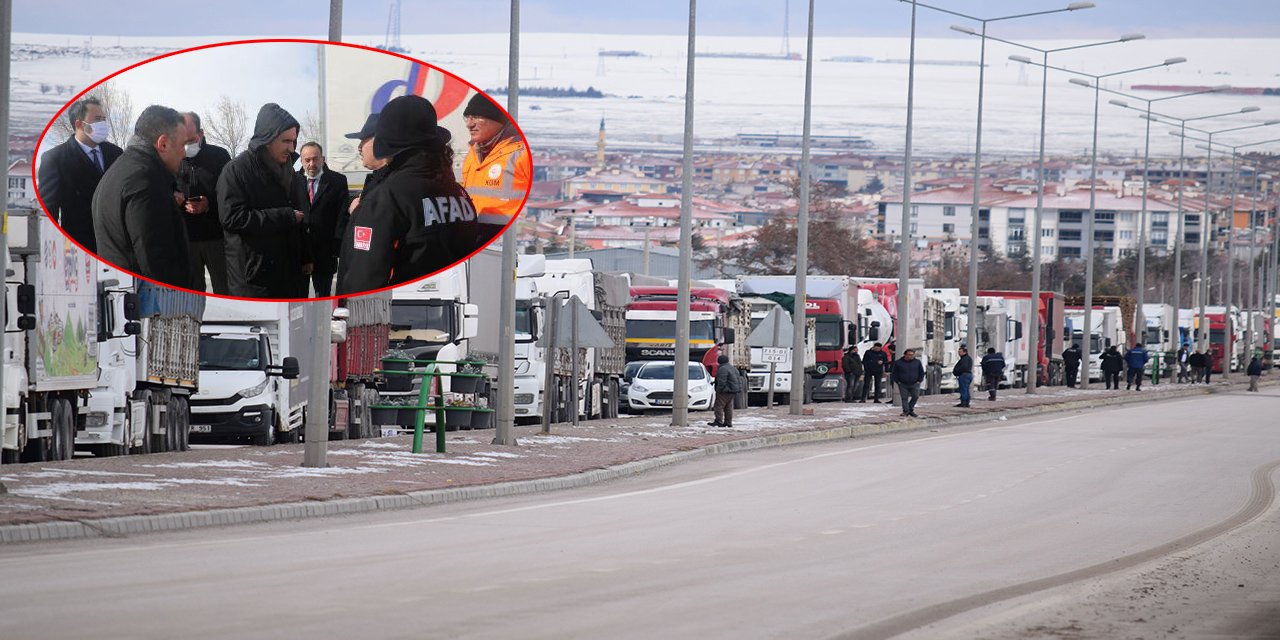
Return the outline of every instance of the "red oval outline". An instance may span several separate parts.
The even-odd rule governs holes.
[[[340,46],[393,56],[436,70],[461,82],[485,97],[503,112],[516,129],[530,158],[531,168],[534,155],[524,131],[505,107],[478,87],[463,78],[440,67],[403,54],[358,44],[311,39],[293,38],[270,38],[231,41],[201,45],[167,53],[144,60],[118,70],[93,83],[72,98],[57,111],[42,131],[31,160],[31,177],[40,207],[53,225],[71,242],[97,262],[108,265],[131,276],[169,289],[189,292],[208,297],[235,300],[267,302],[316,302],[338,300],[387,291],[417,283],[459,266],[502,238],[523,213],[532,190],[532,183],[521,202],[519,212],[489,242],[447,267],[412,280],[351,295],[310,298],[256,298],[222,295],[178,287],[137,274],[103,259],[81,245],[65,232],[43,203],[36,174],[37,155],[49,130],[68,108],[92,89],[122,73],[157,60],[186,53],[212,48],[245,44],[270,43],[298,43]]]

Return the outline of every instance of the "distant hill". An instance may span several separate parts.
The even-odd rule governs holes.
[[[562,87],[522,87],[519,91],[521,96],[542,97],[596,98],[604,98],[604,93],[590,86],[583,90],[578,90],[571,86],[566,88]],[[506,86],[495,88],[485,89],[485,93],[492,95],[504,95],[508,92]]]

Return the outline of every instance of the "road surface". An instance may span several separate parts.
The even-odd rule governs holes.
[[[1097,637],[1272,637],[1280,571],[1258,569],[1280,564],[1274,497],[1280,454],[1279,394],[1273,389],[1259,394],[1233,393],[1102,410],[722,456],[588,489],[399,512],[138,537],[0,548],[0,638],[678,638]],[[1089,618],[1078,614],[1176,563],[1185,571],[1164,594],[1164,610],[1146,612],[1140,599]],[[1231,586],[1233,607],[1217,607],[1233,570],[1255,573],[1248,586]],[[1166,614],[1186,618],[1168,635]]]

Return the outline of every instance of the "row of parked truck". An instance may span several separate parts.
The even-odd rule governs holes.
[[[154,286],[92,260],[41,216],[14,217],[10,221],[4,360],[3,461],[67,459],[78,449],[105,456],[186,449],[192,440],[246,439],[261,445],[299,440],[308,408],[327,401],[333,438],[363,438],[405,425],[375,424],[370,407],[386,399],[385,379],[378,373],[388,349],[415,359],[480,362],[491,380],[498,379],[501,255],[489,248],[458,267],[388,293],[324,302],[270,303],[211,298]],[[1108,346],[1129,346],[1137,335],[1151,352],[1169,353],[1192,341],[1201,323],[1191,312],[1157,304],[1143,306],[1144,330],[1135,332],[1133,304],[1125,299],[1097,299],[1086,341],[1081,303],[1054,292],[982,291],[970,298],[956,289],[927,288],[919,278],[908,281],[906,325],[896,344],[898,280],[813,274],[807,278],[806,299],[796,304],[794,275],[777,275],[698,281],[691,286],[690,355],[713,372],[722,353],[747,381],[738,405],[761,404],[769,392],[770,360],[774,361],[773,389],[777,401],[786,402],[792,388],[790,362],[778,362],[747,340],[768,316],[780,310],[795,322],[797,305],[803,309],[805,402],[841,399],[846,392],[841,357],[850,345],[865,354],[875,343],[916,350],[928,369],[927,391],[955,390],[952,368],[971,329],[981,350],[996,348],[1008,361],[1005,384],[1020,387],[1034,374],[1041,384],[1063,384],[1062,353],[1072,340],[1088,347],[1090,378],[1100,379],[1099,357]],[[628,409],[624,391],[629,363],[675,359],[678,289],[674,281],[641,275],[598,272],[590,260],[524,255],[516,265],[514,412],[519,422],[617,416]],[[1247,363],[1246,336],[1250,322],[1267,365],[1276,340],[1272,318],[1209,306],[1206,326],[1216,369],[1238,370]],[[556,316],[566,323],[571,299],[588,309],[613,345],[559,348],[546,339]],[[327,322],[332,336],[328,365],[311,361],[317,322]],[[311,376],[329,375],[328,398],[311,398]],[[1038,322],[1038,345],[1030,344],[1027,322]],[[481,393],[493,405],[500,385],[490,384]],[[976,305],[977,326],[969,327],[969,305]],[[313,313],[308,305],[325,305],[324,313]]]

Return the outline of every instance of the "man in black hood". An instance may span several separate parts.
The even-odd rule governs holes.
[[[379,114],[371,148],[376,157],[390,160],[373,174],[374,187],[367,188],[352,216],[341,243],[337,295],[350,295],[408,282],[449,267],[481,247],[476,209],[454,176],[448,130],[438,126],[434,106],[419,95],[406,95],[391,100]]]
[[[184,156],[184,145],[188,142],[187,129],[180,114],[174,109],[153,104],[144,110],[135,124],[134,135],[125,151],[103,175],[93,196],[93,227],[99,258],[128,271],[176,287],[189,288],[193,286],[187,232],[180,207],[175,197],[177,172]]]
[[[260,298],[301,298],[307,296],[307,278],[313,265],[305,239],[304,221],[309,205],[303,179],[291,169],[298,156],[295,150],[300,125],[288,112],[275,103],[267,103],[258,112],[253,135],[246,150],[225,166],[218,183],[219,214],[226,239],[228,284],[232,296]]]

